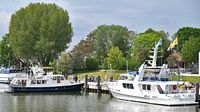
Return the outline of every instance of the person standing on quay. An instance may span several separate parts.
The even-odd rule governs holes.
[[[107,81],[107,76],[108,78],[107,71],[105,71],[104,76],[105,81]]]

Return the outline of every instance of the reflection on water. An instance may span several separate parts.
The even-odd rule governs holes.
[[[125,101],[116,99],[112,99],[109,104],[111,105],[109,106],[113,108],[108,109],[111,111],[124,112],[199,112],[199,110],[198,106],[172,106],[174,107],[165,106],[155,105],[142,103],[134,102]]]
[[[132,102],[120,100],[113,98],[108,94],[84,93],[53,93],[49,94],[45,93],[41,94],[12,94],[0,93],[0,112],[199,112],[199,108],[196,106],[180,106],[175,107],[161,106],[148,104]]]

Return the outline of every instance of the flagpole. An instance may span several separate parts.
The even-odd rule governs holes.
[[[162,44],[161,44],[161,66],[162,66],[162,57],[163,57]],[[162,38],[161,38],[162,39]],[[163,42],[162,42],[163,43]]]
[[[180,56],[178,43],[178,37],[176,37],[177,39],[177,51],[179,55],[177,56],[179,56],[178,59],[178,79],[180,82],[180,60],[179,62]]]

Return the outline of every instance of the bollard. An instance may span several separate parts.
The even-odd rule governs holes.
[[[195,102],[199,102],[199,82],[197,82],[196,85],[196,97]]]
[[[100,81],[100,79],[101,81],[100,76],[98,76],[97,85],[97,92],[99,93],[101,89]]]
[[[85,78],[85,91],[87,92],[89,87],[88,84],[88,75],[86,75]]]

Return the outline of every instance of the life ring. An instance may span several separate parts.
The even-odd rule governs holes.
[[[175,85],[173,85],[173,90],[176,90],[177,88],[177,86]]]

